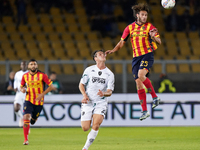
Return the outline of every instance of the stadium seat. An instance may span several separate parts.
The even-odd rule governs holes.
[[[44,25],[43,26],[43,31],[46,33],[53,33],[54,32],[54,28],[53,27],[51,24],[46,24]]]
[[[38,19],[36,15],[32,15],[28,17],[28,23],[31,24],[37,24],[38,23]]]
[[[192,55],[191,54],[189,44],[187,39],[181,39],[183,40],[179,40],[178,43],[179,43],[179,47],[181,55],[186,56]]]
[[[91,52],[90,54],[89,48],[86,47],[84,48],[79,49],[80,56],[84,58],[86,58],[86,59],[91,57]]]
[[[78,16],[77,21],[78,19],[78,23],[82,25],[83,24],[88,24],[88,21],[87,16],[83,15],[79,15],[81,16]]]
[[[41,33],[41,26],[38,24],[34,24],[32,25],[31,23],[31,27],[29,28],[31,28],[31,32],[34,33],[39,34],[37,33]]]
[[[13,49],[7,48],[9,49],[4,50],[4,55],[6,59],[13,60],[17,60],[18,59],[16,55],[15,56],[15,51]]]
[[[2,22],[5,24],[13,24],[13,18],[10,16],[3,16],[2,18]]]
[[[176,58],[176,60],[187,60],[187,56],[177,55]]]
[[[114,70],[115,74],[122,74],[123,71],[122,64],[114,64]]]
[[[112,50],[114,46],[113,45],[111,41],[105,42],[107,41],[104,42],[103,40],[102,45],[104,50]]]
[[[0,65],[0,75],[5,75],[6,73],[6,66],[4,65]]]
[[[62,48],[56,48],[58,49],[54,49],[54,53],[56,58],[59,59],[63,60],[68,59],[68,58],[64,49]]]
[[[16,33],[17,31],[16,30],[16,26],[13,24],[8,24],[10,25],[6,25],[6,31],[10,33]]]
[[[63,64],[62,67],[63,65],[63,70],[64,74],[68,75],[72,75],[75,74],[74,68],[72,64]]]
[[[63,33],[61,36],[63,41],[65,42],[68,41],[72,41],[72,37],[70,33]]]
[[[51,42],[55,41],[59,41],[60,39],[59,38],[59,34],[55,33],[52,33],[48,34],[48,37]]]
[[[51,24],[51,22],[48,14],[41,14],[39,17],[40,23],[45,24]]]
[[[114,9],[114,16],[116,17],[125,15],[124,14],[122,8],[120,5],[116,5]]]
[[[25,33],[27,34],[23,34],[23,40],[26,41],[33,41],[34,40],[33,35],[32,33]]]
[[[66,32],[66,28],[64,24],[58,24],[60,25],[55,25],[55,28],[58,33],[65,33]]]
[[[34,58],[38,60],[43,60],[44,59],[41,55],[39,49],[35,48],[37,49],[31,48],[33,49],[29,49],[29,54],[31,58]]]
[[[53,16],[59,16],[60,14],[60,9],[56,7],[51,7],[50,10],[50,14]]]
[[[180,5],[177,5],[176,8],[177,14],[181,16],[181,14],[182,16],[185,11],[186,10],[184,6]]]
[[[199,33],[197,32],[189,32],[189,34],[188,35],[190,40],[192,40],[199,39],[200,37],[199,38]]]
[[[162,73],[162,64],[155,64],[157,63],[153,64],[153,67],[152,68],[154,73],[160,73],[158,74]]]
[[[118,24],[117,22],[118,28],[121,32],[123,32],[125,28],[126,28],[128,24],[125,22],[119,22]]]
[[[128,63],[130,64],[127,64],[127,72],[130,74],[132,74],[132,64]]]
[[[200,58],[199,56],[190,55],[189,58],[191,60],[199,60]]]
[[[21,41],[21,35],[18,33],[13,33],[15,34],[10,34],[10,40],[15,41]]]
[[[39,70],[47,74],[49,72],[45,72],[45,65],[43,64],[39,64],[38,67]],[[37,60],[38,60],[38,59],[37,58]]]
[[[30,50],[31,49],[38,49],[36,43],[33,41],[27,41],[26,43],[26,47]]]
[[[50,70],[52,72],[56,72],[56,74],[61,74],[62,73],[60,64],[49,64]]]
[[[192,72],[195,73],[200,73],[200,64],[191,64]]]
[[[125,60],[128,55],[128,52],[126,47],[124,46],[119,50],[117,52],[118,56],[123,59],[124,58]]]
[[[38,42],[44,41],[48,40],[46,38],[46,34],[42,33],[39,33],[35,35],[36,39]]]
[[[77,41],[77,46],[79,50],[80,50],[84,48],[88,48],[89,49],[87,42],[88,41]]]
[[[200,56],[200,49],[199,51],[200,45],[200,41],[199,43],[200,40],[198,39],[194,40],[193,41],[192,39],[191,44],[193,50],[193,54],[197,56]]]
[[[77,74],[83,74],[84,68],[83,69],[83,64],[75,64],[75,69]]]
[[[8,42],[8,37],[7,33],[1,33],[0,36],[0,41],[3,42]]]
[[[71,32],[79,32],[78,25],[76,24],[68,24],[68,31]]]
[[[166,64],[166,72],[169,73],[177,73],[178,71],[177,70],[177,66],[174,64]]]
[[[66,16],[65,14],[65,22],[68,24],[76,24],[76,21],[74,15],[72,14],[69,15],[68,13]]]
[[[182,73],[190,73],[191,72],[190,69],[189,64],[180,64],[178,65],[179,69],[179,72]]]
[[[166,40],[167,52],[169,56],[174,56],[178,55],[178,52],[175,41],[173,40]]]
[[[176,38],[179,40],[187,40],[187,37],[185,32],[176,32]]]
[[[80,32],[76,33],[74,33],[74,39],[77,41],[85,40],[85,34]]]
[[[160,45],[159,44],[157,50],[155,50],[155,56],[162,56],[166,55],[166,53],[165,48],[163,44]]]
[[[76,15],[79,15],[77,16],[81,15],[85,15],[86,17],[86,13],[84,7],[80,8],[79,6],[79,8],[75,8],[75,11]]]
[[[174,40],[175,42],[175,37],[173,32],[165,32],[164,35],[165,40]]]
[[[18,58],[20,58],[22,60],[28,60],[29,58],[27,51],[25,48],[20,48],[22,49],[16,49],[16,51]]]
[[[27,25],[20,25],[18,28],[18,30],[19,32],[25,34],[23,33],[28,33],[29,31],[29,29]]]
[[[93,51],[102,49],[100,45],[99,40],[94,40],[96,41],[90,41],[89,45],[90,44],[91,51],[92,50]]]
[[[11,70],[15,72],[19,71],[20,69],[21,71],[20,66],[19,64],[18,64],[10,64]]]
[[[80,27],[81,31],[84,32],[91,32],[91,29],[89,24],[81,24]]]
[[[54,24],[63,24],[64,22],[63,21],[63,17],[59,15],[57,16],[52,16],[52,20]]]
[[[2,42],[1,44],[1,48],[5,51],[7,49],[12,49],[10,42]]]
[[[77,52],[77,51],[73,42],[65,42],[64,45],[65,49],[66,47],[67,52],[67,56],[71,58],[76,57],[78,55]]]
[[[98,32],[88,32],[87,35],[88,40],[99,40],[97,33]]]

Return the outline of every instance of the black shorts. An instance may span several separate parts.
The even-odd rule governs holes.
[[[146,69],[148,72],[149,70],[152,66],[154,62],[154,56],[153,52],[149,53],[148,53],[144,55],[138,57],[134,57],[132,61],[132,70],[133,76],[135,80],[138,78],[138,73],[139,69]]]
[[[23,108],[24,112],[22,113],[27,114],[31,114],[31,115],[33,119],[37,119],[39,117],[41,110],[42,112],[43,105],[35,105],[28,101],[25,101],[24,104],[24,110]]]

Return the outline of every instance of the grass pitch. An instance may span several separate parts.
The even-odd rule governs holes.
[[[200,150],[200,127],[101,127],[99,131],[98,135],[94,142],[91,146],[89,150]],[[31,132],[29,136],[29,146],[22,145],[24,139],[23,136],[23,128],[0,128],[0,149],[3,150],[81,150],[86,140],[87,134],[90,132],[83,132],[81,128],[31,128]]]

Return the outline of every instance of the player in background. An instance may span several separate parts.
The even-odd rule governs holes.
[[[160,100],[156,94],[154,89],[150,81],[146,76],[153,64],[154,60],[154,58],[153,51],[157,49],[157,47],[156,43],[161,45],[161,40],[158,31],[151,23],[147,22],[147,20],[149,9],[147,4],[140,3],[140,4],[132,6],[133,11],[136,18],[136,21],[128,25],[125,29],[121,38],[121,39],[115,47],[111,50],[108,50],[105,52],[107,56],[107,54],[111,54],[121,49],[124,45],[129,37],[132,45],[133,50],[132,69],[133,76],[136,82],[137,90],[140,101],[142,108],[143,111],[141,116],[140,119],[141,120],[145,119],[150,116],[149,112],[147,111],[146,96],[145,90],[143,86],[144,84],[148,90],[148,92],[152,95],[153,101],[152,109],[159,105]]]
[[[90,128],[91,124],[91,120],[93,120],[92,128],[89,134],[88,134],[86,142],[82,150],[88,150],[89,147],[93,142],[98,134],[99,128],[104,118],[107,111],[107,97],[111,96],[114,89],[114,75],[105,65],[106,58],[103,50],[96,50],[93,54],[93,59],[96,63],[97,64],[86,68],[83,74],[79,84],[79,89],[83,96],[81,110],[81,124],[83,131],[88,131]]]
[[[21,109],[21,105],[22,107],[25,99],[25,93],[23,93],[20,91],[20,87],[22,78],[23,75],[28,72],[27,67],[26,61],[22,61],[20,65],[21,70],[17,72],[16,73],[14,79],[14,88],[16,92],[14,103],[14,110],[16,115],[20,118],[19,122],[19,126],[22,127],[23,125],[23,115]]]
[[[26,93],[26,95],[24,105],[24,117],[23,115],[24,121],[23,129],[24,133],[24,145],[28,145],[29,144],[28,140],[28,136],[30,127],[30,123],[33,125],[36,121],[39,116],[41,111],[43,107],[44,99],[44,95],[51,91],[54,88],[51,81],[46,74],[38,70],[38,67],[37,62],[35,59],[31,59],[28,63],[28,70],[30,71],[23,75],[21,83],[20,90],[22,93]],[[45,83],[49,86],[44,92],[44,83]],[[27,89],[25,86],[26,83]]]

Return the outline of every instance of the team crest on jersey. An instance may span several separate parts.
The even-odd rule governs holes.
[[[98,75],[101,76],[102,72],[100,71],[99,70]]]
[[[92,72],[95,72],[95,70],[92,70]]]
[[[36,80],[38,80],[38,77],[35,77]]]
[[[143,25],[142,29],[145,30],[145,27]]]

